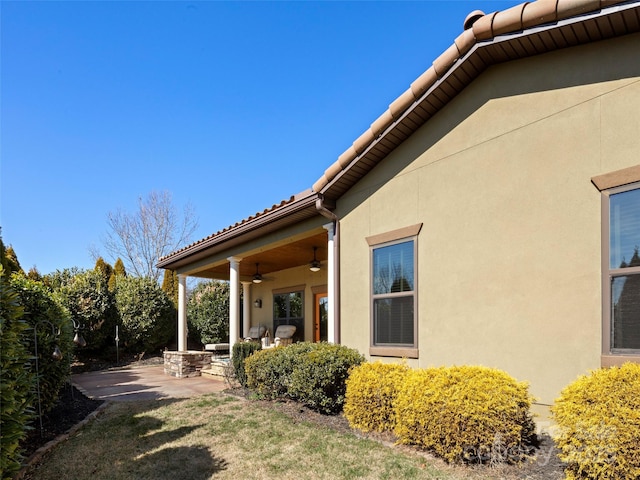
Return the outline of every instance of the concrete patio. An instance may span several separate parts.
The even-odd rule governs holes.
[[[184,378],[177,378],[165,374],[163,365],[156,365],[84,373],[71,376],[73,384],[88,397],[108,401],[131,401],[150,400],[168,398],[183,398],[221,391],[227,388],[227,384],[221,379],[199,376]]]

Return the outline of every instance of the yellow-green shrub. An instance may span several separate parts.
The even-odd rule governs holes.
[[[531,399],[526,382],[518,382],[503,371],[476,366],[434,368],[410,371],[398,392],[395,404],[396,412],[396,424],[395,431],[400,443],[418,445],[432,451],[450,462],[502,463],[519,461],[528,455],[531,443],[535,438],[533,421],[530,414]]]
[[[384,364],[380,362],[364,363],[352,370],[346,382],[346,391],[345,402],[343,411],[350,425],[363,431],[392,431],[395,426],[395,412],[393,406],[398,390],[409,370],[406,364]]]
[[[559,432],[554,439],[561,452],[559,456],[567,465],[566,471],[567,479],[623,479],[640,478],[640,365],[627,363],[620,367],[593,371],[590,375],[582,376],[564,389],[552,408],[552,415],[559,428]]]

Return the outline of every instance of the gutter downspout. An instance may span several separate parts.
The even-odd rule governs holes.
[[[333,277],[334,287],[334,308],[335,332],[335,340],[337,344],[340,344],[340,287],[339,281],[340,277],[340,258],[339,254],[340,250],[339,238],[339,217],[327,208],[323,195],[319,193],[315,205],[316,208],[319,213],[326,218],[332,221],[333,225],[334,245],[334,273]]]

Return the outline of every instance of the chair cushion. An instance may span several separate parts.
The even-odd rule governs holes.
[[[287,339],[291,338],[294,334],[296,330],[296,327],[292,325],[281,325],[277,327],[277,328],[274,335],[274,339],[276,337],[283,339]]]
[[[249,337],[253,339],[258,339],[262,337],[266,331],[266,327],[264,326],[253,326],[255,327],[250,327],[249,332]]]

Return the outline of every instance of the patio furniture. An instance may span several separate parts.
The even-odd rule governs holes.
[[[216,358],[228,356],[229,350],[229,343],[219,343],[215,344],[205,344],[205,351],[212,352],[212,358]]]
[[[292,338],[296,331],[296,327],[292,325],[281,325],[277,327],[274,336],[274,340],[270,347],[291,345],[292,341]]]
[[[260,342],[260,340],[264,335],[266,331],[266,327],[264,326],[253,326],[255,327],[250,327],[248,337],[244,338],[244,341],[253,341]]]

